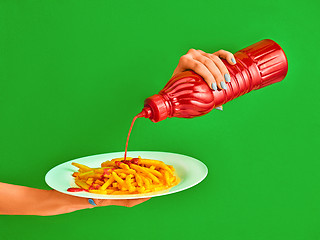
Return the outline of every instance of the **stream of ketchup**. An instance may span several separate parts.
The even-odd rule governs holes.
[[[127,154],[127,152],[128,144],[131,132],[134,124],[137,118],[144,117],[146,113],[142,112],[140,113],[134,117],[131,123],[127,138],[126,143],[124,158],[124,160],[126,160]],[[78,188],[68,188],[67,191],[70,192],[80,192],[84,191],[87,192],[89,191],[84,189]],[[131,160],[132,162],[130,163],[139,164],[135,161],[137,161],[137,158]]]
[[[131,123],[127,138],[126,143],[124,158],[124,160],[126,160],[127,154],[127,152],[128,144],[131,132],[134,124],[137,118],[144,117],[144,113],[142,112],[140,113],[134,117]]]

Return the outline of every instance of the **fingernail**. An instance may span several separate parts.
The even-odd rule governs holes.
[[[91,205],[96,206],[97,206],[93,199],[89,198],[91,199],[88,199],[88,201]]]
[[[227,89],[227,87],[226,83],[222,81],[221,83],[220,81],[220,84],[223,89]]]
[[[230,76],[227,72],[224,76],[224,77],[226,81],[227,82],[231,82]]]
[[[217,84],[216,83],[212,83],[212,85],[211,85],[213,90],[217,90]]]
[[[235,58],[232,58],[231,60],[235,65],[236,63],[236,62]]]

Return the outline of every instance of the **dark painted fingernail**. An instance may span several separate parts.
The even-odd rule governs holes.
[[[226,83],[222,81],[221,83],[220,81],[220,84],[223,89],[227,89],[227,87]]]
[[[212,85],[211,85],[213,90],[217,90],[217,84],[216,83],[212,83]]]
[[[231,60],[235,65],[236,63],[236,62],[235,58],[232,58]]]
[[[227,72],[224,76],[224,77],[226,81],[227,82],[231,82],[230,76]]]

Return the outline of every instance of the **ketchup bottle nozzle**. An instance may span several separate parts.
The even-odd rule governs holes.
[[[147,107],[144,107],[142,111],[137,115],[138,118],[142,118],[142,117],[146,118],[150,118],[152,116],[152,112],[150,107],[149,106],[145,106]]]

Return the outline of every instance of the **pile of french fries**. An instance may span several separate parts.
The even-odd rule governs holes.
[[[114,195],[133,194],[137,194],[146,193],[168,189],[178,184],[179,181],[177,176],[175,176],[175,170],[172,165],[167,165],[161,161],[147,159],[126,157],[128,159],[119,158],[113,159],[102,163],[100,168],[93,168],[77,163],[72,163],[72,165],[79,168],[78,172],[74,172],[72,176],[75,178],[76,185],[88,192],[99,194],[110,194]]]

